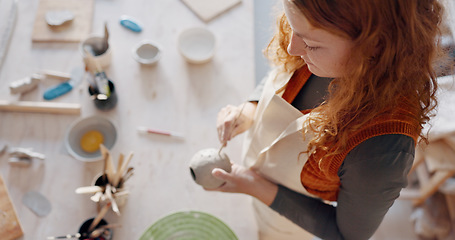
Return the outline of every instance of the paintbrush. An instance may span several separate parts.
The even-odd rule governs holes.
[[[111,202],[109,202],[103,207],[95,218],[90,225],[88,232],[92,232],[94,229],[99,223],[105,215],[111,206]]]
[[[69,239],[80,238],[81,236],[81,234],[79,233],[75,234],[69,234],[64,236],[60,236],[52,237],[54,236],[48,237],[47,238],[48,240],[59,239]]]
[[[107,96],[108,98],[110,95],[110,89],[107,76],[101,67],[99,63],[95,58],[92,47],[88,45],[84,45],[84,51],[87,57],[87,59],[89,63],[93,63],[95,66],[95,73],[94,71],[95,79],[95,83],[99,93]]]

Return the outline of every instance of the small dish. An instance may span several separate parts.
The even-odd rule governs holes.
[[[101,153],[99,149],[93,152],[88,152],[83,150],[81,144],[81,140],[84,135],[85,134],[90,131],[96,131],[102,134],[103,138],[103,145],[108,149],[112,149],[117,139],[117,132],[116,127],[111,121],[106,118],[99,116],[90,116],[92,117],[83,118],[78,120],[71,124],[66,134],[65,139],[65,146],[67,150],[72,156],[78,160],[86,162],[91,162],[98,161],[102,159]]]
[[[194,28],[189,28],[181,32],[178,38],[178,49],[181,54],[188,62],[198,64],[205,63],[211,60],[214,54],[215,46],[216,41],[215,36],[211,31],[205,28],[199,27],[192,27]]]
[[[148,40],[144,40],[136,46],[133,50],[133,58],[140,63],[143,64],[147,65],[151,65],[157,62],[161,57],[161,49],[157,44],[153,42]]]

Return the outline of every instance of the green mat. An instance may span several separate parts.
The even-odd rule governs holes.
[[[237,236],[234,233],[227,225],[217,218],[207,213],[196,211],[185,211],[171,214],[158,220],[143,233],[139,240],[238,240]]]

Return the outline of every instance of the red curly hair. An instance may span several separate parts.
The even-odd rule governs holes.
[[[406,99],[416,106],[417,117],[422,126],[429,120],[437,103],[435,95],[437,88],[435,63],[440,55],[438,40],[440,35],[439,27],[442,20],[443,6],[436,0],[288,0],[296,5],[313,26],[352,40],[355,46],[352,50],[350,59],[355,59],[348,63],[347,74],[343,77],[334,79],[329,86],[329,96],[325,102],[313,110],[309,118],[310,125],[316,134],[308,146],[312,153],[316,148],[336,144],[339,152],[343,151],[350,133],[359,129],[372,119]],[[265,51],[266,56],[275,64],[284,66],[286,71],[293,72],[305,64],[301,57],[289,55],[287,51],[292,32],[286,17],[283,13],[278,22],[278,30]],[[420,132],[420,138],[427,142],[425,134]]]

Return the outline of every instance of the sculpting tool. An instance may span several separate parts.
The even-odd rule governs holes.
[[[234,128],[236,123],[237,123],[237,121],[240,117],[240,116],[242,113],[246,104],[244,103],[241,108],[238,114],[234,120],[233,124],[232,125],[233,127],[231,129],[230,136],[232,133]],[[227,145],[226,143],[224,144],[222,144],[218,152],[218,154],[221,154],[222,149]]]
[[[83,76],[83,69],[81,68],[74,68],[71,74],[71,79],[68,81],[62,83],[45,91],[43,97],[46,100],[51,100],[63,95],[67,93],[73,89],[78,83],[80,83]]]
[[[142,133],[156,134],[159,135],[169,136],[181,138],[184,138],[183,134],[175,132],[169,131],[165,131],[153,129],[148,128],[146,127],[141,126],[137,127],[137,130]]]

